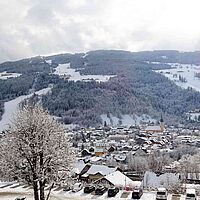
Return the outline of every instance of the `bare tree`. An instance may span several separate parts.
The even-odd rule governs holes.
[[[173,160],[170,158],[168,154],[159,153],[159,154],[154,152],[150,154],[148,158],[148,164],[150,169],[155,172],[161,172],[165,166],[170,164],[170,162],[171,164]]]
[[[134,156],[130,153],[128,156],[128,167],[132,170],[139,172],[144,172],[149,169],[148,162],[146,157],[138,156]]]
[[[200,171],[200,154],[198,153],[194,155],[183,155],[179,162],[180,162],[180,169],[181,171],[185,176],[186,179],[188,173],[199,173]]]
[[[72,151],[64,130],[62,126],[51,117],[41,106],[27,104],[19,109],[10,125],[10,128],[0,142],[0,167],[1,175],[4,180],[16,180],[32,184],[34,192],[34,200],[41,200],[48,200],[52,188],[54,184],[64,180],[69,181],[70,179],[70,172],[73,166],[74,158]],[[50,184],[49,194],[45,194],[44,189],[46,184]]]

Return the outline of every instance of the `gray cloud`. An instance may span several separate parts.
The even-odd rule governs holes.
[[[96,49],[121,49],[135,51],[143,50],[162,49],[195,50],[199,49],[200,39],[200,28],[195,22],[200,16],[198,9],[200,5],[199,0],[182,1],[182,0],[121,0],[33,0],[9,0],[0,2],[0,61],[18,59],[31,56],[64,52],[83,52]]]

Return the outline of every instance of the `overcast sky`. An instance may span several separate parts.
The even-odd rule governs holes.
[[[90,50],[103,49],[121,49],[133,51],[161,49],[175,49],[183,51],[192,51],[200,49],[200,27],[199,23],[200,15],[200,0],[0,0],[0,61],[11,60],[38,55],[45,55],[63,52],[85,52]]]

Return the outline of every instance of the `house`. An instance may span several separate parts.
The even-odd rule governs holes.
[[[153,125],[147,126],[144,130],[144,132],[149,133],[163,133],[164,131],[164,121],[162,117],[162,116],[161,114],[160,124],[158,125]]]
[[[104,177],[101,178],[95,181],[94,184],[102,184],[106,187],[108,188],[113,186],[118,187],[121,189],[127,188],[127,187],[131,189],[137,188],[142,186],[142,182],[140,181],[134,181],[129,178],[121,172],[117,170],[111,173],[110,173]]]
[[[125,145],[121,147],[121,150],[124,151],[131,151],[133,147],[129,145]]]
[[[103,148],[95,148],[95,156],[102,156],[104,153],[105,152]]]
[[[94,149],[95,156],[102,156],[106,151],[106,146],[107,146],[106,142],[100,141],[102,142],[98,142],[94,143],[95,148]]]
[[[93,153],[95,151],[94,147],[90,147],[89,150],[89,152]]]
[[[122,163],[126,163],[126,155],[124,155],[116,154],[115,156],[114,154],[114,159],[118,162]]]
[[[87,171],[84,171],[84,173],[81,173],[80,179],[85,181],[88,182],[92,182],[97,180],[117,170],[118,168],[109,167],[104,165],[90,165],[90,166]]]
[[[143,149],[137,149],[135,152],[135,156],[147,156],[147,152],[145,148],[141,148]]]
[[[92,153],[88,151],[90,150],[84,149],[81,151],[81,156],[83,157],[92,155],[90,154]]]
[[[92,157],[91,157],[89,162],[92,164],[101,164],[103,159],[102,157],[94,156]]]
[[[113,146],[111,146],[108,150],[109,153],[111,153],[115,151],[117,149]]]
[[[84,169],[86,166],[86,164],[81,160],[75,163],[75,168],[74,166],[73,172],[75,175],[76,176],[80,174],[81,174],[81,173]]]

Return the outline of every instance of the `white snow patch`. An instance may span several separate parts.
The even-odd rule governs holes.
[[[79,71],[76,71],[76,69],[70,68],[70,63],[66,63],[68,64],[59,64],[54,73],[55,74],[60,76],[61,77],[67,78],[72,81],[90,81],[94,80],[98,82],[105,82],[109,80],[110,78],[116,76],[114,75],[81,75]]]
[[[155,61],[151,62],[148,63],[152,64],[164,64],[160,62],[155,62],[157,61],[153,62]]]
[[[0,73],[0,78],[1,80],[5,80],[11,78],[15,78],[20,76],[23,74],[15,73],[9,73],[5,71]]]

